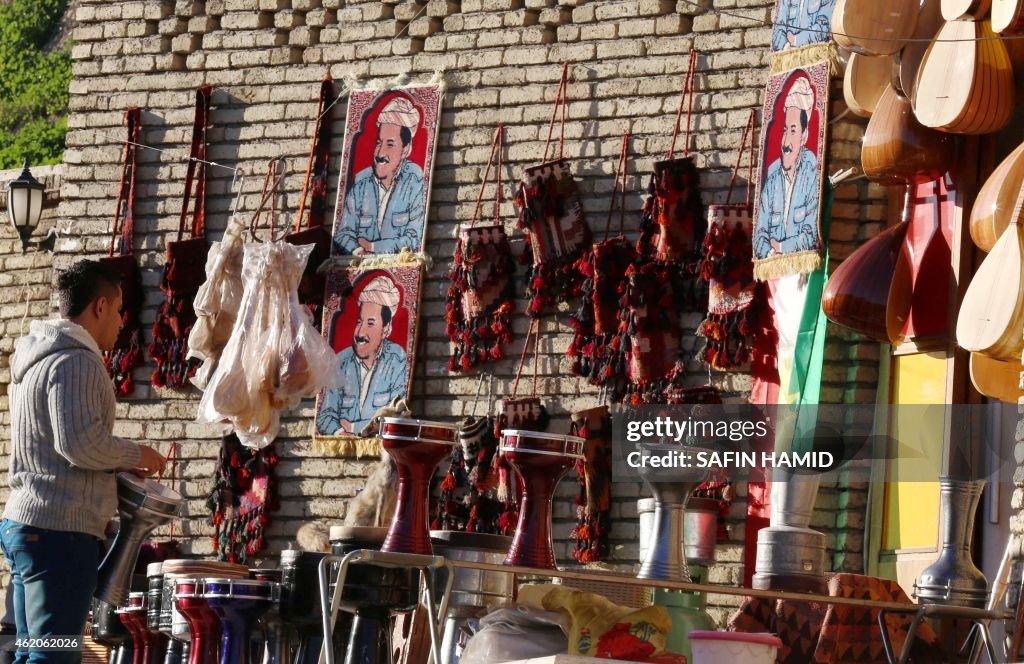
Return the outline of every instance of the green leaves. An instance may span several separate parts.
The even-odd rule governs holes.
[[[0,168],[19,167],[26,156],[32,164],[59,163],[62,157],[66,132],[71,63],[69,46],[47,53],[44,48],[57,31],[68,0],[14,0],[0,4]]]

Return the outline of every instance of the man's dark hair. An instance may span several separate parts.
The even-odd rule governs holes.
[[[808,114],[806,110],[801,109],[800,120],[803,132],[806,132],[808,128],[809,120]]]
[[[390,307],[383,306],[381,309],[381,319],[383,326],[387,326],[391,324],[392,319],[392,315]]]
[[[411,143],[413,135],[409,127],[404,126],[400,126],[400,137],[403,147],[407,147]]]
[[[58,306],[61,316],[65,318],[73,318],[78,316],[93,302],[100,297],[111,297],[117,293],[120,288],[120,279],[117,274],[99,262],[90,260],[81,260],[66,270],[59,273],[57,280]]]

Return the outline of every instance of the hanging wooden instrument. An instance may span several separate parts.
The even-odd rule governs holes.
[[[903,217],[900,223],[884,230],[852,253],[835,271],[826,284],[822,297],[822,309],[830,320],[874,340],[895,345],[901,341],[901,332],[909,315],[912,298],[912,284],[909,261],[902,254],[910,221],[911,201],[909,191]]]
[[[906,97],[912,98],[915,92],[917,76],[921,63],[929,45],[944,23],[941,12],[941,5],[940,0],[923,0],[917,19],[912,39],[899,51],[893,55],[893,63],[892,80],[894,87]]]
[[[865,174],[869,180],[885,185],[893,185],[926,182],[942,176],[949,168],[953,158],[954,137],[922,126],[915,117],[909,100],[889,85],[884,92],[866,129],[862,144],[862,166]]]
[[[833,10],[832,23],[833,37],[837,44],[854,52],[869,55],[892,55],[903,47],[913,34],[919,7],[919,0],[887,0],[883,3],[873,0],[837,0]]]
[[[1000,34],[1017,34],[1024,31],[1024,0],[992,0],[991,17],[993,31]]]
[[[983,251],[988,252],[992,249],[1003,232],[1014,220],[1013,213],[1018,196],[1024,184],[1024,142],[1002,161],[985,182],[975,200],[970,217],[970,235],[975,245]]]
[[[915,115],[924,126],[952,133],[983,134],[998,131],[1008,123],[1013,110],[1015,93],[1012,68],[1006,46],[993,34],[989,21],[950,21],[944,25],[927,51],[919,71],[913,103]]]
[[[1024,368],[1019,360],[1004,361],[991,358],[981,353],[971,353],[969,370],[972,383],[978,392],[988,397],[1015,405],[1024,393],[1020,388],[1020,381],[1021,373]]]
[[[870,56],[852,53],[848,62],[844,76],[844,97],[847,105],[854,114],[863,117],[870,117],[877,105],[879,100],[889,83],[892,65],[890,59],[884,56]]]
[[[984,259],[973,278],[963,299],[958,316],[956,332],[958,344],[966,350],[982,353],[999,360],[1019,360],[1024,349],[1024,266],[1024,225],[1020,224],[1024,199],[1024,189],[1020,189],[1013,210],[1012,223],[999,237],[988,256]]]
[[[954,21],[962,19],[969,19],[981,20],[989,10],[993,0],[941,0],[941,6],[943,18],[947,21]]]

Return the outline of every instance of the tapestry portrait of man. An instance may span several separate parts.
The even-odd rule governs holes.
[[[350,103],[346,151],[342,158],[343,167],[334,237],[334,254],[360,256],[397,254],[404,250],[415,252],[420,250],[425,225],[428,200],[429,174],[433,153],[436,128],[437,102],[430,96],[416,95],[421,87],[407,91],[384,93],[369,91],[353,91]]]
[[[754,261],[763,261],[817,252],[819,248],[819,214],[822,179],[817,150],[821,142],[817,134],[821,125],[815,89],[808,77],[799,70],[788,79],[780,94],[783,100],[780,108],[775,106],[775,117],[766,119],[762,164],[769,163],[762,173],[753,240]],[[794,269],[789,272],[801,272],[806,270]]]
[[[780,51],[797,48],[817,43],[827,43],[831,38],[831,21],[835,0],[777,0],[776,11],[771,46],[773,51]]]
[[[403,305],[401,290],[385,271],[376,270],[364,280],[364,285],[347,305],[353,309],[354,321],[342,320],[344,308],[334,315],[332,346],[336,348],[347,341],[348,345],[339,351],[341,379],[339,387],[326,390],[319,405],[316,422],[317,433],[321,435],[358,435],[379,408],[388,404],[396,397],[405,397],[408,386],[409,376],[406,348],[392,340],[395,320]]]

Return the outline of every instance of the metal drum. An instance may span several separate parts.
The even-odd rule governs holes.
[[[154,562],[147,565],[147,628],[152,631],[159,631],[160,614],[163,592],[163,583],[164,575],[162,562]]]
[[[468,569],[456,569],[447,610],[441,646],[441,664],[457,664],[470,635],[469,622],[492,606],[505,601],[512,596],[514,575],[510,574]],[[432,530],[431,534],[434,550],[440,555],[452,560],[501,564],[511,544],[511,538],[497,535]],[[445,580],[439,577],[436,587],[439,601]]]
[[[519,507],[519,518],[514,537],[504,563],[510,566],[521,566],[548,569],[557,569],[551,532],[553,494],[559,481],[584,455],[585,439],[578,437],[512,429],[502,430],[500,451],[523,480],[524,489]]]
[[[122,623],[131,635],[133,650],[132,664],[148,664],[154,650],[151,637],[146,626],[146,604],[147,594],[143,592],[130,592],[127,604],[116,609],[116,613]]]
[[[174,639],[187,642],[192,636],[186,619],[177,608],[174,601],[175,581],[180,578],[200,578],[208,576],[219,578],[248,578],[248,569],[241,565],[223,562],[179,559],[163,561],[162,570],[164,575],[158,627],[160,632]]]
[[[458,442],[459,425],[413,419],[384,417],[382,421],[380,435],[383,447],[396,463],[399,480],[395,513],[386,538],[380,550],[386,552],[432,555],[428,526],[429,485],[436,468],[450,453]]]
[[[261,664],[291,664],[290,651],[291,641],[289,631],[280,615],[280,597],[283,574],[281,569],[250,569],[250,577],[256,580],[271,582],[276,586],[269,609],[259,618],[259,627],[263,634],[264,649]]]
[[[281,552],[281,583],[279,613],[285,624],[295,629],[297,633],[297,641],[294,659],[294,664],[317,664],[323,640],[322,622],[319,593],[318,564],[327,554],[287,549]]]
[[[220,664],[249,663],[250,642],[253,630],[258,620],[270,607],[273,601],[279,597],[279,586],[271,582],[247,579],[207,578],[204,583],[204,597],[219,619],[223,636],[220,655]]]
[[[685,541],[685,505],[691,492],[704,482],[709,472],[706,468],[679,467],[673,460],[695,458],[698,453],[708,451],[693,446],[665,443],[650,443],[644,442],[636,446],[641,462],[639,474],[653,494],[655,505],[653,523],[646,553],[642,560],[638,578],[678,581],[690,581],[689,573],[680,543]]]
[[[218,664],[221,632],[220,621],[217,615],[209,605],[205,597],[204,578],[174,578],[174,605],[188,623],[190,635],[190,643],[189,664]]]
[[[127,598],[129,582],[136,564],[141,545],[154,529],[168,522],[177,516],[182,500],[180,494],[154,480],[141,478],[128,473],[118,473],[117,478],[118,512],[120,517],[119,528],[113,544],[99,567],[97,574],[96,598],[116,606],[124,604]]]
[[[691,577],[694,566],[707,567],[714,565],[718,526],[719,503],[712,499],[691,497],[686,503],[682,530],[683,536],[681,544],[684,558],[691,569]],[[652,498],[645,498],[637,501],[639,524],[639,559],[643,561],[650,546],[654,531],[654,517],[656,501]]]
[[[943,604],[968,607],[985,608],[988,595],[988,583],[986,578],[972,561],[971,538],[974,531],[974,520],[985,480],[962,480],[944,476],[939,478],[943,541],[939,558],[922,572],[914,585],[914,597],[924,604]]]

